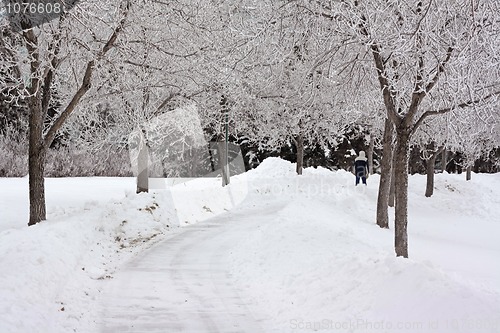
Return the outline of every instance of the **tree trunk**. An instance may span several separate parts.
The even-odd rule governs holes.
[[[466,180],[469,181],[471,180],[472,168],[472,166],[468,166],[466,169]]]
[[[222,95],[221,98],[220,105],[224,120],[223,125],[222,132],[226,132],[224,136],[220,135],[219,146],[219,155],[222,174],[222,187],[229,185],[230,181],[229,165],[228,154],[229,154],[228,149],[229,135],[228,131],[229,121],[229,104],[228,99],[226,95]]]
[[[427,181],[425,195],[427,197],[431,197],[433,194],[434,187],[435,169],[436,160],[440,153],[441,154],[446,150],[444,146],[436,150],[435,149],[435,142],[431,142],[430,149],[434,150],[431,156],[430,157],[426,162],[426,167]],[[444,156],[442,162],[447,160]],[[446,161],[445,163],[444,165],[446,165]],[[444,169],[445,171],[445,166]]]
[[[448,159],[448,153],[446,148],[444,148],[441,154],[441,170],[443,173],[446,172],[446,168]]]
[[[395,190],[396,184],[395,169],[394,167],[396,158],[397,158],[394,153],[393,156],[391,163],[392,163],[392,167],[391,172],[392,172],[391,176],[390,189],[388,206],[390,207],[394,207],[395,205]]]
[[[389,228],[388,209],[388,204],[392,170],[391,172],[391,167],[393,155],[392,145],[393,135],[393,126],[390,120],[386,118],[385,124],[383,142],[383,152],[381,162],[380,164],[381,170],[380,182],[379,187],[377,203],[377,208],[376,223],[382,228]]]
[[[149,156],[148,147],[145,135],[145,131],[141,129],[140,134],[138,146],[139,151],[138,156],[137,165],[138,169],[137,182],[137,188],[136,193],[149,192],[149,169],[148,165],[149,161]]]
[[[434,186],[435,166],[435,162],[438,154],[437,153],[433,153],[431,157],[426,161],[426,179],[427,177],[425,196],[430,198],[433,194]]]
[[[375,143],[375,139],[373,135],[371,133],[370,136],[370,140],[367,154],[368,160],[369,175],[371,175],[374,173],[373,162],[374,149]]]
[[[395,251],[397,256],[408,258],[408,237],[407,233],[408,215],[408,171],[409,149],[409,141],[410,133],[404,129],[397,132],[397,142],[395,152],[394,151],[396,157],[394,166],[395,170],[395,178],[396,183],[395,192]]]
[[[50,95],[43,96],[41,83],[40,79],[37,75],[41,65],[37,48],[38,42],[37,38],[32,29],[27,29],[23,31],[23,36],[26,42],[26,47],[30,56],[30,72],[32,76],[28,89],[30,96],[27,101],[29,112],[29,155],[28,159],[29,177],[29,188],[30,210],[28,226],[34,225],[46,219],[45,193],[44,186],[44,172],[46,152],[46,147],[43,134],[44,119],[45,117],[42,99],[44,98],[49,99]]]
[[[213,152],[212,142],[210,142],[208,148],[210,162],[211,172],[215,172],[216,168],[215,167],[215,158]]]
[[[296,162],[296,171],[298,175],[302,175],[303,168],[304,150],[304,138],[302,134],[299,134],[296,138],[297,159]]]
[[[29,120],[29,188],[30,210],[30,215],[28,225],[30,226],[47,219],[46,218],[45,194],[44,185],[44,173],[46,150],[44,146],[43,135],[43,114],[40,101],[37,95],[30,97],[29,104],[30,111]]]
[[[44,149],[36,151],[30,147],[29,160],[29,188],[30,210],[30,216],[28,224],[30,226],[47,219],[46,218],[45,193],[44,184],[44,179],[45,153]]]
[[[46,220],[45,195],[45,182],[44,175],[46,150],[43,135],[43,123],[45,116],[43,112],[42,104],[40,92],[35,90],[38,85],[38,81],[34,79],[30,91],[33,95],[28,99],[29,115],[29,152],[28,163],[30,210],[30,217],[28,223],[29,226],[36,224],[41,221]],[[38,65],[32,65],[33,68]]]
[[[222,181],[222,185],[223,187],[227,185],[229,185],[230,179],[229,172],[229,168],[227,162],[227,146],[225,142],[223,141],[219,141],[218,144],[219,160],[221,169]]]

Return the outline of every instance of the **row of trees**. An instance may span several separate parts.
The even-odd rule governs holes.
[[[237,141],[245,140],[263,149],[275,149],[292,142],[297,152],[297,173],[301,175],[305,146],[336,146],[354,124],[363,129],[369,153],[379,144],[384,152],[380,162],[381,175],[376,224],[388,228],[388,210],[391,182],[395,191],[395,249],[398,256],[408,257],[407,223],[408,162],[412,145],[420,146],[428,162],[430,196],[434,161],[441,151],[461,151],[469,167],[482,153],[500,145],[498,97],[500,93],[498,32],[500,7],[496,0],[471,1],[467,0],[376,1],[356,0],[318,2],[302,0],[292,1],[237,1],[181,0],[162,2],[134,0],[110,1],[87,0],[53,20],[37,27],[26,25],[17,33],[5,18],[0,18],[0,81],[3,97],[10,105],[25,106],[29,111],[30,226],[45,219],[44,181],[43,177],[47,151],[62,132],[67,140],[94,147],[96,143],[127,147],[130,133],[148,134],[147,124],[159,117],[166,120],[180,116],[169,112],[179,106],[197,104],[200,125],[209,139],[219,141],[229,135]],[[158,130],[154,140],[161,140],[162,131]],[[229,122],[229,133],[224,130],[225,122]],[[170,131],[164,137],[172,140]]]

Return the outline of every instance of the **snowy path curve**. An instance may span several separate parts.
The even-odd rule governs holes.
[[[183,232],[162,242],[127,264],[116,274],[103,295],[100,333],[129,332],[219,332],[262,332],[260,326],[261,316],[251,312],[245,301],[240,298],[238,290],[232,285],[229,270],[229,260],[231,249],[249,233],[257,229],[259,215],[267,215],[280,209],[279,203],[266,209],[256,208],[228,214],[210,221],[187,227]]]

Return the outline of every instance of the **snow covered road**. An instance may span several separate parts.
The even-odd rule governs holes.
[[[402,333],[496,333],[500,332],[500,288],[498,196],[500,175],[475,175],[473,182],[466,182],[461,175],[436,175],[436,191],[432,199],[424,198],[425,176],[410,177],[409,231],[411,259],[395,258],[393,250],[393,220],[389,231],[374,226],[378,176],[371,176],[367,188],[353,188],[352,173],[309,168],[298,178],[293,163],[269,158],[256,169],[232,179],[231,186],[223,188],[212,179],[200,179],[162,191],[138,195],[127,190],[131,180],[112,181],[106,196],[124,195],[121,199],[84,201],[80,193],[92,198],[97,180],[81,179],[80,191],[58,191],[65,188],[74,188],[75,179],[53,180],[50,197],[69,203],[57,209],[58,200],[54,200],[49,220],[34,227],[26,227],[22,213],[28,201],[16,203],[0,219],[0,333],[133,332],[223,332],[308,333],[317,331],[335,333],[393,332]],[[16,189],[14,196],[19,198],[27,180],[0,180],[0,199],[9,197],[10,186]],[[24,226],[9,230],[9,225]],[[9,207],[8,199],[0,208]]]
[[[217,217],[210,221],[187,227],[183,232],[162,242],[127,264],[110,282],[103,298],[103,320],[100,326],[102,333],[132,332],[263,332],[258,323],[263,315],[250,312],[244,299],[240,298],[238,290],[231,284],[228,261],[232,248],[240,241],[242,236],[252,232],[269,212],[278,210],[280,206],[272,206],[267,210],[239,211],[238,215],[229,213],[222,217]]]

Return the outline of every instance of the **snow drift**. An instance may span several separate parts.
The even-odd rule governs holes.
[[[499,220],[498,216],[500,175],[474,175],[472,182],[465,182],[463,175],[437,174],[435,196],[424,198],[425,176],[410,176],[409,249],[410,259],[395,258],[393,248],[393,230],[381,230],[374,224],[378,176],[370,176],[367,187],[354,187],[353,175],[344,171],[332,172],[322,168],[306,168],[302,177],[295,176],[293,163],[269,157],[256,169],[231,179],[230,187],[222,188],[219,180],[199,179],[150,194],[133,195],[133,179],[48,179],[49,220],[33,227],[23,227],[27,221],[25,179],[0,179],[1,218],[0,249],[0,332],[95,332],[101,292],[122,264],[156,242],[167,241],[188,226],[248,207],[280,207],[254,222],[230,253],[228,270],[233,283],[254,308],[268,315],[262,324],[270,332],[309,332],[313,331],[348,332],[498,332],[500,328],[500,263]],[[92,189],[99,182],[102,190]]]

